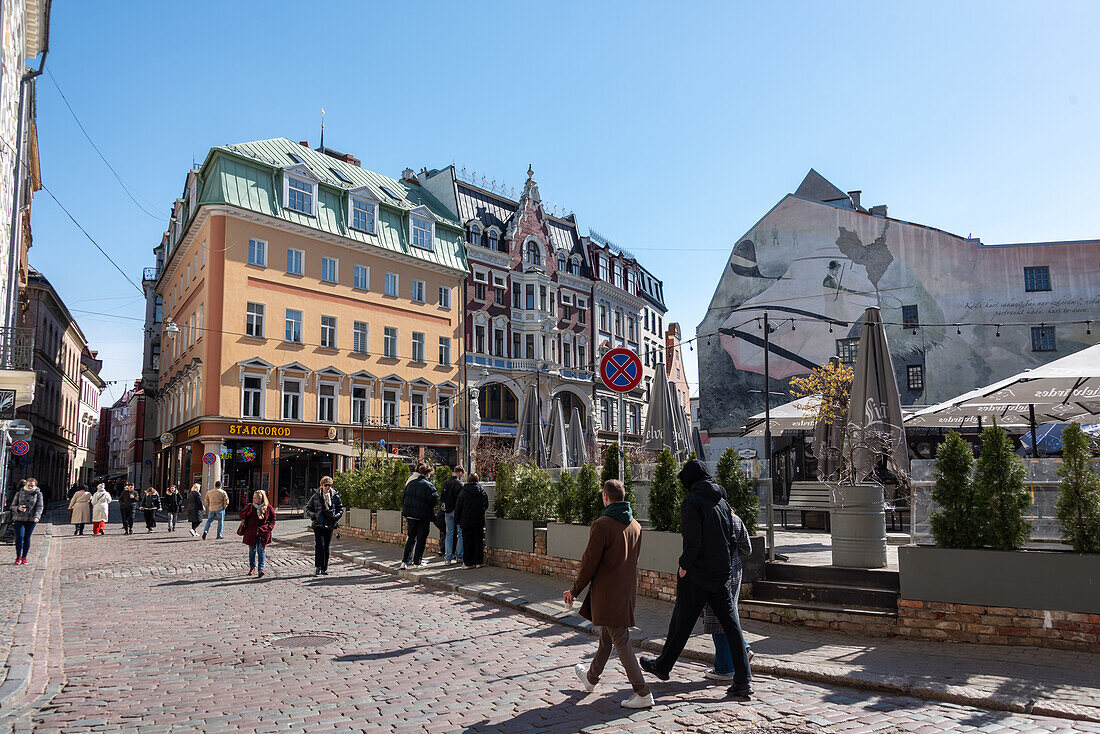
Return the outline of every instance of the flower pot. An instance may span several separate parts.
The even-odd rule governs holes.
[[[832,562],[834,566],[854,568],[884,568],[887,564],[887,542],[882,487],[875,484],[864,483],[853,485],[841,485],[833,490],[834,507],[831,511],[831,530]]]

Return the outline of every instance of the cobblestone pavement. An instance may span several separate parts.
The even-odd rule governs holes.
[[[590,658],[595,646],[589,635],[505,608],[336,561],[329,577],[313,577],[310,553],[284,545],[269,548],[269,576],[259,581],[246,576],[247,551],[232,535],[221,541],[192,539],[182,528],[174,533],[71,537],[61,532],[52,538],[45,604],[52,614],[37,629],[47,640],[42,669],[26,698],[4,714],[7,728],[45,732],[126,731],[156,732],[205,731],[575,732],[580,730],[726,732],[963,732],[1100,731],[1100,725],[999,712],[762,676],[755,678],[756,697],[748,704],[727,700],[724,688],[702,680],[703,666],[683,661],[676,669],[679,681],[653,684],[659,707],[634,714],[618,706],[629,688],[614,658],[596,695],[578,691],[571,665]]]

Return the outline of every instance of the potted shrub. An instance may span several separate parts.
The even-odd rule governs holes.
[[[391,459],[384,464],[378,477],[379,495],[379,509],[376,515],[376,530],[380,531],[400,534],[402,530],[402,520],[401,513],[403,502],[404,488],[411,471],[409,467],[401,460]]]
[[[1057,471],[1062,480],[1056,507],[1057,517],[1061,525],[1063,540],[1080,553],[1100,553],[1100,481],[1090,467],[1091,454],[1089,438],[1077,423],[1071,423],[1063,430],[1063,462]]]
[[[525,462],[515,467],[513,477],[514,486],[509,489],[506,502],[501,503],[499,493],[498,500],[497,517],[487,520],[487,544],[492,547],[531,553],[534,549],[534,530],[536,521],[545,521],[553,512],[556,504],[550,474],[533,463]],[[497,469],[498,492],[502,468]]]
[[[602,514],[602,503],[599,499],[599,481],[594,466],[586,464],[579,469],[576,477],[572,476],[564,469],[558,479],[558,522],[547,524],[547,555],[579,561],[587,544],[590,524],[598,516],[595,512],[597,503]]]
[[[742,583],[750,583],[758,579],[763,575],[766,551],[766,538],[756,534],[759,511],[759,501],[754,488],[752,480],[744,470],[740,456],[733,448],[727,448],[719,459],[716,469],[717,481],[726,491],[729,504],[745,525],[750,535],[751,555],[743,560]]]

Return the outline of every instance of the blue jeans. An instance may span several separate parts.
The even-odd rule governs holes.
[[[734,671],[734,666],[732,653],[727,637],[725,633],[714,633],[712,639],[715,647],[714,666],[714,671],[719,674],[724,675],[731,675]],[[739,625],[739,617],[737,613],[738,598],[739,594],[734,597],[734,615]],[[747,654],[751,649],[749,643],[745,640],[745,649]]]
[[[14,521],[16,558],[26,558],[29,551],[30,538],[36,523],[32,521]]]
[[[257,568],[263,572],[265,563],[265,544],[258,542],[254,545],[249,546],[249,558],[250,568]]]
[[[463,545],[461,528],[455,525],[455,512],[445,512],[446,525],[445,550],[444,551],[445,561],[449,562],[453,559],[461,559],[463,555]],[[455,549],[456,541],[457,537],[457,549]]]
[[[203,531],[205,533],[209,532],[211,525],[216,517],[217,521],[217,538],[220,539],[223,537],[223,527],[224,523],[225,509],[214,512],[208,512],[208,518]]]

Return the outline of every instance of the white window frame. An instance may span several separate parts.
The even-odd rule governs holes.
[[[320,323],[320,343],[322,348],[337,350],[338,348],[338,321],[336,316],[328,315],[322,315]],[[326,324],[326,319],[331,319],[331,324]]]
[[[303,409],[306,377],[290,376],[283,375],[281,379],[280,384],[281,390],[280,411],[281,419],[286,420],[303,421]],[[296,397],[296,411],[297,415],[289,415],[287,409],[287,400],[288,396]],[[288,381],[297,383],[298,389],[296,393],[288,394],[287,389],[287,385]]]
[[[353,282],[353,288],[363,291],[370,291],[370,267],[356,264],[354,267]],[[362,285],[360,285],[360,276],[362,273]]]
[[[441,394],[437,391],[437,428],[440,430],[452,430],[453,422],[453,417],[454,397],[451,393]]]
[[[439,364],[443,366],[452,366],[451,351],[451,337],[439,336]]]
[[[420,303],[422,304],[426,302],[426,282],[415,278],[412,285],[412,301],[415,303]]]
[[[413,331],[411,338],[411,361],[420,364],[426,363],[426,334],[423,332],[417,332]]]
[[[385,358],[396,359],[398,356],[398,349],[399,331],[397,327],[387,326],[384,329],[384,348],[383,355]]]
[[[339,259],[334,257],[322,256],[321,281],[326,283],[335,284],[339,282]],[[332,266],[332,279],[326,278],[326,267],[330,262]]]
[[[299,344],[303,343],[303,326],[304,315],[303,311],[299,309],[286,309],[285,318],[284,341],[291,343]],[[292,320],[289,315],[293,312],[299,316],[296,321],[297,327],[297,339],[289,338],[293,335],[287,332]]]
[[[426,391],[416,390],[410,391],[410,414],[409,412],[410,427],[423,429],[427,428],[427,416],[428,394]],[[416,402],[418,397],[421,402],[420,407],[419,422],[417,419],[418,415]]]
[[[354,230],[370,234],[376,234],[377,230],[378,203],[370,198],[363,196],[353,195],[349,195],[349,226]],[[360,227],[355,225],[355,221],[357,212],[357,205],[362,205],[361,207],[364,211],[367,227]]]
[[[440,308],[449,310],[451,307],[451,289],[446,286],[439,286],[438,291],[439,304]]]
[[[400,386],[393,387],[383,386],[381,395],[382,405],[382,417],[384,424],[394,426],[400,426],[400,399],[402,390]],[[394,398],[392,401],[387,400],[387,394],[392,394]],[[388,409],[392,406],[392,410]]]
[[[475,283],[488,284],[489,280],[487,271],[481,270],[475,268],[473,272],[473,279]]]
[[[353,344],[352,351],[356,354],[369,354],[369,322],[361,321],[353,321]]]
[[[283,204],[286,209],[309,216],[316,216],[318,200],[318,182],[311,174],[305,175],[308,170],[305,166],[297,166],[292,170],[301,172],[293,172],[289,169],[284,169],[283,182]],[[309,187],[309,210],[305,211],[291,206],[290,202],[291,180],[303,186]]]
[[[351,386],[351,416],[352,424],[363,424],[369,421],[370,413],[371,386],[367,384],[353,382]],[[360,400],[355,397],[356,390],[363,390],[364,396],[361,400],[361,409],[357,404]],[[362,414],[357,416],[357,412]]]
[[[399,296],[399,273],[385,272],[384,295],[387,296],[395,297]],[[393,286],[392,293],[390,287],[391,277],[392,277]]]
[[[291,248],[287,247],[286,273],[292,275],[303,276],[305,268],[305,251],[301,249]],[[292,253],[295,257],[296,263],[299,266],[297,271],[291,269],[292,257]]]
[[[318,422],[329,423],[339,423],[339,381],[323,380],[319,379],[317,383],[317,418]],[[322,407],[326,399],[331,400],[331,416],[325,418],[322,414]],[[332,396],[324,396],[323,389],[331,386],[333,392]]]
[[[265,409],[266,375],[246,372],[242,371],[241,378],[241,396],[239,408],[241,417],[245,418],[264,419]],[[246,378],[254,378],[260,381],[259,393],[257,402],[258,406],[258,415],[246,415],[245,406],[247,391],[245,384]]]
[[[429,251],[434,251],[435,221],[431,216],[420,212],[426,212],[425,207],[419,207],[410,212],[409,242],[412,246]],[[417,232],[426,232],[426,236],[419,236]]]
[[[246,302],[246,325],[245,334],[250,337],[257,338],[264,338],[265,330],[265,319],[266,309],[265,304],[254,302]],[[258,334],[250,333],[250,317],[254,325],[258,316]],[[258,306],[258,312],[254,311],[253,306]]]

